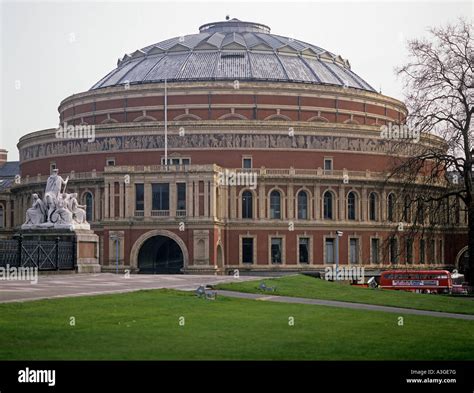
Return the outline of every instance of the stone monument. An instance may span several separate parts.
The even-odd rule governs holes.
[[[40,239],[58,237],[65,237],[69,238],[74,237],[76,254],[77,271],[80,273],[93,272],[100,272],[99,255],[99,245],[98,236],[90,229],[90,225],[86,219],[86,206],[80,205],[77,199],[78,193],[66,193],[67,184],[69,179],[68,177],[64,180],[59,174],[58,169],[54,169],[47,180],[43,199],[40,198],[38,194],[32,194],[33,201],[31,207],[27,210],[25,223],[21,227],[23,235]]]

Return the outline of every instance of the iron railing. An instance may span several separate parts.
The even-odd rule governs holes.
[[[63,240],[59,236],[52,240],[41,240],[24,238],[23,235],[19,235],[13,240],[0,240],[0,267],[23,267],[38,268],[39,271],[64,270],[74,270],[76,266],[76,257],[75,242],[74,238]]]

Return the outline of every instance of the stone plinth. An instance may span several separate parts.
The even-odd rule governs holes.
[[[99,262],[99,237],[91,230],[76,230],[74,231],[76,238],[76,250],[77,272],[80,273],[100,273],[101,269]]]
[[[38,244],[44,247],[53,244],[65,243],[70,245],[65,252],[64,248],[59,251],[49,253],[49,260],[44,254],[40,254],[36,260],[36,254],[27,255],[31,250],[25,249],[24,253],[29,258],[35,259],[31,262],[38,263],[41,271],[43,266],[43,270],[70,270],[74,268],[74,259],[77,273],[98,273],[102,270],[99,261],[99,237],[91,229],[78,229],[74,230],[55,228],[46,229],[30,228],[21,230],[13,237],[18,239],[21,234],[21,240],[24,244],[27,242],[34,245]],[[68,255],[63,255],[66,251]],[[48,269],[44,269],[45,265]]]

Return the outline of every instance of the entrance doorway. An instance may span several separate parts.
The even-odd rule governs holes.
[[[151,274],[181,274],[184,266],[184,260],[182,250],[176,241],[166,236],[153,236],[145,241],[140,250],[138,256],[138,267],[140,273]]]

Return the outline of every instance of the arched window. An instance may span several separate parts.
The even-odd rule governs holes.
[[[270,218],[273,219],[281,219],[281,197],[279,192],[275,190],[271,192],[270,197]]]
[[[324,206],[323,210],[323,215],[324,219],[333,219],[333,196],[332,192],[328,191],[327,190],[324,194],[323,198]]]
[[[460,206],[460,198],[457,196],[456,195],[454,202],[454,211],[455,221],[454,219],[455,224],[460,224],[461,207]]]
[[[86,219],[89,223],[93,221],[93,197],[91,193],[89,192],[88,191],[85,195],[86,215]]]
[[[355,220],[356,218],[356,204],[357,198],[355,193],[353,192],[349,192],[347,199],[347,216],[348,220]]]
[[[407,222],[411,222],[411,203],[410,198],[407,194],[404,199],[403,219],[403,221]]]
[[[389,244],[389,259],[391,264],[397,264],[398,262],[398,241],[396,237],[392,236],[390,239]]]
[[[450,207],[449,203],[453,201],[450,197],[449,199],[438,201],[437,202],[431,201],[430,203],[426,203],[426,210],[423,204],[423,212],[418,212],[418,214],[423,214],[423,222],[428,221],[433,224],[450,224],[451,222]]]
[[[4,216],[4,209],[2,205],[0,205],[0,228],[4,228],[5,226],[4,219],[5,221]]]
[[[378,219],[377,208],[377,203],[378,201],[377,194],[373,192],[369,194],[369,220],[374,221],[375,221]]]
[[[417,205],[416,220],[418,224],[423,225],[425,220],[425,206],[423,201],[418,201]],[[436,210],[438,214],[433,214],[432,217],[433,218],[432,223],[435,223],[442,222],[440,219],[443,212],[442,206],[438,203],[438,207]],[[432,206],[434,206],[434,203],[432,203]],[[433,211],[435,211],[435,210],[434,208]]]
[[[393,222],[394,220],[394,205],[395,201],[394,198],[394,193],[393,195],[392,193],[388,195],[387,204],[387,217],[388,221]]]
[[[245,219],[252,219],[253,217],[253,196],[251,192],[247,190],[242,193],[242,218]]]
[[[298,207],[298,219],[308,219],[308,196],[307,192],[303,191],[299,191],[297,199]]]

